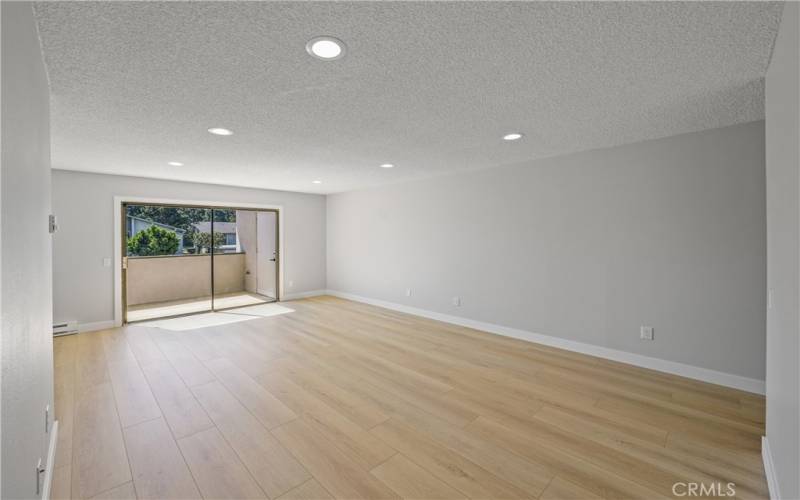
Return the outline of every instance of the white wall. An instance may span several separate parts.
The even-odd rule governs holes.
[[[47,225],[50,206],[49,90],[30,3],[2,2],[0,9],[2,20],[2,170],[0,175],[2,214],[2,438],[2,498],[33,498],[37,496],[35,469],[39,458],[46,467],[49,437],[44,428],[45,407],[49,404],[53,409],[53,373],[51,305],[51,240]]]
[[[328,196],[328,289],[700,367],[758,380],[764,380],[765,326],[765,221],[764,122],[753,123],[536,161],[524,164]],[[655,342],[639,340],[639,325],[655,326]],[[461,296],[462,306],[451,305],[452,296]]]
[[[53,258],[54,317],[57,321],[76,320],[82,324],[111,321],[114,313],[114,267],[103,267],[103,258],[113,258],[115,242],[113,235],[114,211],[113,196],[149,197],[154,198],[279,205],[284,206],[284,291],[287,296],[296,293],[324,289],[326,284],[325,196],[317,195],[241,188],[204,184],[53,170],[53,209],[59,220],[60,230],[54,237]]]
[[[779,491],[771,491],[772,495],[788,499],[800,499],[800,412],[798,408],[800,396],[800,322],[798,316],[800,305],[800,84],[800,5],[795,2],[786,2],[783,16],[766,79],[766,142],[768,285],[772,296],[772,305],[767,312],[767,426],[767,435]]]

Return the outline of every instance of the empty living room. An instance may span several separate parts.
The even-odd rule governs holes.
[[[198,1],[1,1],[0,282],[0,497],[5,500],[52,499],[396,499],[547,500],[720,498],[800,500],[800,1]]]

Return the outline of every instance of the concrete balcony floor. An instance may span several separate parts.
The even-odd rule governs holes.
[[[212,306],[211,295],[188,299],[158,302],[128,306],[127,322],[134,322],[166,317],[211,311]],[[216,310],[262,304],[275,301],[274,298],[254,293],[242,291],[224,294],[219,294],[214,297],[214,306]]]

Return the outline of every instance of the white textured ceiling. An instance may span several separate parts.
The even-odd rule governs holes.
[[[491,167],[536,158],[746,122],[763,118],[763,81],[781,11],[781,3],[713,3],[337,2],[333,3],[175,2],[54,2],[35,5],[52,92],[52,164],[56,168],[321,193],[329,193],[462,170]],[[347,43],[347,57],[336,61],[319,61],[306,55],[305,42],[318,35],[334,35]],[[232,137],[211,136],[208,127],[226,127],[236,132]],[[523,141],[502,142],[502,134],[523,131]],[[398,165],[393,169],[377,168],[386,161]],[[182,167],[167,166],[168,161],[184,162]]]

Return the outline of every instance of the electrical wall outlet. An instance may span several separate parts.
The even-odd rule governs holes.
[[[452,305],[455,306],[461,306],[461,301],[460,297],[456,296],[455,295],[452,299]]]
[[[640,329],[640,339],[645,340],[650,340],[650,341],[654,340],[654,328],[649,326],[641,326]]]

